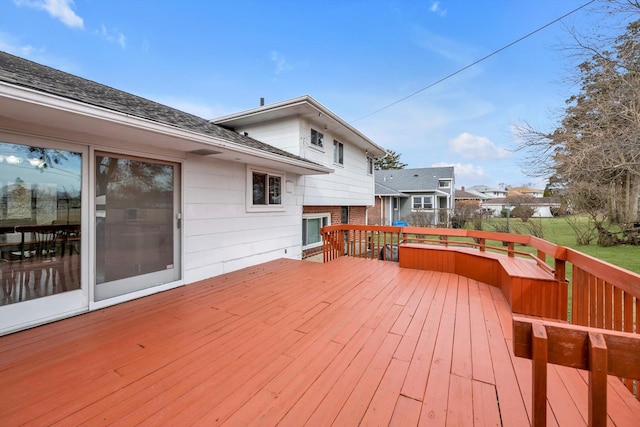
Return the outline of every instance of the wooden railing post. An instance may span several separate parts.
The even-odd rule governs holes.
[[[513,316],[513,348],[515,356],[531,359],[533,364],[532,426],[544,425],[542,417],[546,407],[546,375],[545,362],[589,371],[588,397],[588,426],[606,426],[608,421],[607,402],[608,374],[632,380],[640,379],[640,367],[637,356],[640,352],[640,338],[637,334],[575,326],[549,321],[522,318]]]
[[[555,271],[554,276],[556,280],[563,282],[566,280],[566,261],[561,259],[555,258]]]
[[[607,426],[607,383],[608,361],[607,346],[603,335],[600,333],[589,332],[588,336],[589,350],[589,383],[588,406],[588,425],[592,427]]]
[[[533,323],[532,326],[532,394],[533,398],[532,419],[532,427],[546,427],[546,421],[547,381],[548,345],[547,334],[544,325]]]
[[[515,247],[515,243],[513,242],[507,242],[508,254],[509,257],[515,257],[515,252],[514,254]]]

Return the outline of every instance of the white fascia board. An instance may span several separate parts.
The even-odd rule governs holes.
[[[354,134],[363,141],[370,147],[372,156],[376,158],[384,157],[388,154],[386,150],[375,143],[355,128],[346,122],[312,97],[308,95],[304,95],[299,97],[235,113],[210,120],[213,123],[220,124],[227,123],[246,118],[253,118],[269,112],[283,111],[290,108],[294,108],[298,106],[307,106],[313,109],[319,114],[326,116],[343,128]]]
[[[102,120],[116,124],[124,125],[141,130],[170,136],[179,139],[187,140],[220,149],[224,149],[238,153],[262,158],[296,167],[317,174],[331,173],[335,170],[323,166],[310,164],[304,161],[287,157],[235,143],[231,141],[143,118],[74,100],[24,87],[9,84],[5,82],[0,82],[0,98],[7,98],[28,104],[40,106],[83,116]]]

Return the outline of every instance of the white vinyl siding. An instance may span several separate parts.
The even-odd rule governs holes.
[[[327,150],[311,143],[312,128],[318,134],[318,129],[322,129],[321,125],[299,118],[294,119],[279,119],[243,126],[240,130],[248,132],[251,137],[285,150],[332,169],[332,173],[327,174],[309,175],[302,178],[295,184],[300,186],[300,194],[304,194],[304,202],[301,197],[297,200],[300,204],[318,206],[372,206],[374,202],[373,158],[365,154],[362,149],[351,144],[349,140],[332,134],[330,130],[323,131],[323,141],[333,141],[334,139],[343,144],[343,164],[334,163],[333,143]]]
[[[184,188],[185,208],[183,216],[184,250],[184,275],[186,284],[192,282],[280,258],[302,258],[301,240],[301,207],[296,204],[294,183],[299,176],[287,176],[282,183],[282,204],[248,212],[246,208],[247,196],[247,167],[241,164],[200,157],[190,156],[184,167]]]

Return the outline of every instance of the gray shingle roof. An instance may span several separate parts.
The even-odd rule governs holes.
[[[376,184],[381,184],[387,187],[401,192],[405,192],[431,190],[438,190],[438,179],[454,179],[454,166],[448,167],[419,168],[411,169],[376,170],[374,173]]]
[[[404,197],[408,197],[408,195],[402,193],[383,184],[376,182],[375,185],[375,195],[378,196],[389,196]]]
[[[481,200],[486,199],[486,196],[482,195],[478,193],[455,189],[455,199],[458,200],[458,199],[465,200]]]
[[[315,163],[247,136],[242,135],[211,123],[203,118],[181,111],[135,95],[79,77],[0,51],[0,81],[73,100],[182,129],[221,139],[270,153],[302,161],[317,166]]]

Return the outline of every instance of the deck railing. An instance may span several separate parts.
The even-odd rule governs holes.
[[[602,332],[591,328],[513,317],[513,349],[516,356],[532,359],[532,427],[546,426],[547,398],[547,364],[551,363],[588,371],[588,426],[607,426],[607,403],[608,375],[630,378],[640,381],[640,364],[637,359],[640,352],[640,335],[611,331]]]
[[[418,243],[450,247],[473,248],[480,252],[488,251],[503,253],[509,257],[526,257],[532,259],[559,281],[567,281],[569,291],[568,318],[572,324],[590,327],[638,334],[640,325],[640,275],[576,251],[533,236],[471,230],[409,227],[375,226],[345,224],[326,227],[322,229],[324,257],[325,262],[344,255],[376,259],[397,260],[398,246],[403,243]],[[640,381],[633,379],[623,379],[624,384],[640,401]],[[571,266],[571,275],[567,275],[567,263]]]

